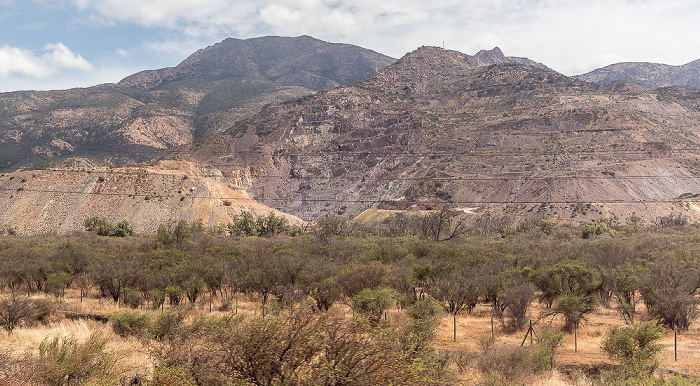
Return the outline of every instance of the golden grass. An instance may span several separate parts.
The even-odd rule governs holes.
[[[563,345],[558,349],[555,359],[557,365],[589,367],[598,366],[602,364],[615,364],[600,349],[600,345],[608,329],[615,326],[620,326],[625,324],[618,312],[613,309],[601,308],[589,316],[587,321],[582,324],[578,331],[576,343],[573,334],[567,335]],[[489,305],[478,305],[470,315],[457,315],[457,338],[454,342],[454,330],[453,317],[450,315],[443,317],[438,328],[436,347],[440,350],[453,350],[464,349],[472,351],[479,350],[479,341],[482,336],[491,335],[491,321]],[[660,354],[661,368],[687,375],[700,376],[700,321],[695,321],[689,330],[678,336],[678,361],[674,361],[673,332],[668,330],[660,342],[665,346]],[[498,340],[496,346],[521,345],[526,332],[505,333],[499,322],[494,320],[495,333]],[[540,321],[534,325],[535,332],[545,327],[561,328],[563,320],[557,318]],[[533,384],[571,384],[572,380],[568,379],[558,383],[564,377],[560,374],[545,383],[542,379]],[[534,322],[542,308],[534,304],[530,313]],[[638,307],[637,323],[647,317],[642,305]],[[572,384],[586,384],[584,377]],[[529,345],[529,337],[524,344]]]
[[[568,335],[562,347],[558,350],[555,360],[557,365],[571,367],[592,367],[613,363],[599,348],[607,330],[611,327],[623,325],[623,320],[615,310],[602,308],[588,316],[587,321],[580,327],[575,352],[573,335]],[[62,336],[73,336],[82,342],[94,331],[112,332],[109,324],[84,320],[71,321],[64,319],[42,326],[16,328],[11,336],[0,332],[0,350],[10,350],[15,356],[36,352],[40,343],[47,337]],[[452,315],[447,315],[442,318],[438,327],[435,348],[441,352],[459,351],[478,352],[481,337],[491,335],[491,319],[489,305],[478,305],[470,315],[461,314],[456,317],[457,327],[456,342],[453,338],[454,327]],[[667,331],[661,342],[665,347],[660,355],[662,369],[700,377],[700,322],[696,321],[689,330],[678,336],[678,362],[673,359],[673,331]],[[114,335],[108,347],[120,355],[117,371],[121,373],[132,372],[149,374],[154,364],[154,358],[149,356],[147,348],[135,338],[124,339]],[[58,308],[63,312],[105,315],[128,310],[107,299],[87,297],[80,303],[79,294],[71,293],[59,301]],[[587,385],[591,382],[583,375],[566,375],[556,371],[541,373],[527,383],[534,385]],[[498,339],[496,347],[520,345],[526,332],[505,333],[498,320],[494,320],[494,329]],[[261,308],[257,299],[238,295],[238,314],[260,314]],[[482,381],[481,375],[475,368],[467,368],[460,377],[460,384],[474,384]],[[539,321],[535,325],[536,332],[548,325],[558,329],[564,324],[560,318]],[[203,297],[194,308],[199,311],[209,313],[209,300]],[[386,313],[389,320],[396,320],[402,317],[402,311],[393,308]],[[536,320],[541,308],[535,304],[530,313],[532,319]],[[350,309],[344,305],[337,305],[349,318],[352,314]],[[643,320],[646,316],[642,306],[638,310],[638,320]],[[212,307],[216,315],[219,302],[214,300]],[[230,312],[234,312],[235,302],[232,303]],[[525,344],[529,346],[529,337]]]

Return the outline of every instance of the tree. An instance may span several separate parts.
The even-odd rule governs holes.
[[[609,284],[611,287],[612,297],[617,303],[617,308],[627,324],[634,324],[636,312],[636,305],[641,301],[641,297],[637,295],[640,288],[640,281],[639,268],[628,263],[612,270],[611,281]]]
[[[257,235],[254,216],[249,212],[245,211],[238,215],[234,216],[232,223],[228,225],[228,229],[230,234],[234,236],[242,236],[246,237],[253,236]]]
[[[334,237],[347,236],[350,234],[350,226],[346,218],[334,215],[330,215],[322,218],[317,221],[317,227],[315,231],[316,237],[322,242],[327,242]]]
[[[458,267],[454,266],[444,266],[435,268],[429,267],[424,267],[423,272],[417,271],[415,272],[419,279],[423,282],[424,288],[434,299],[440,302],[445,306],[445,310],[453,315],[457,315],[461,311],[465,310],[470,313],[473,308],[477,305],[480,295],[483,291],[483,283],[477,273],[477,267],[469,266]]]
[[[466,228],[466,222],[463,216],[459,216],[459,212],[451,210],[447,205],[440,209],[421,216],[416,215],[411,217],[411,221],[418,234],[424,238],[429,240],[438,241],[455,238],[465,232]]]
[[[603,283],[596,272],[586,267],[583,262],[575,260],[563,260],[535,271],[530,274],[533,281],[553,303],[552,308],[543,311],[541,318],[549,316],[562,315],[565,319],[565,331],[572,331],[579,322],[585,319],[586,315],[596,310],[598,303],[598,293]]]
[[[32,315],[33,311],[33,303],[28,296],[17,296],[13,293],[11,296],[0,301],[0,326],[5,329],[8,333],[9,336],[15,328],[24,320]]]
[[[123,258],[119,258],[113,257],[108,260],[97,263],[93,268],[93,275],[95,283],[101,290],[103,295],[111,296],[114,301],[118,302],[125,288],[130,287],[136,282],[139,270],[138,263],[134,261]]]
[[[94,233],[101,236],[108,236],[125,237],[133,235],[133,230],[129,226],[128,221],[122,221],[115,225],[109,222],[105,219],[97,216],[95,216],[85,219],[84,224],[86,231]]]
[[[658,322],[671,329],[684,330],[688,329],[693,319],[697,317],[699,300],[695,295],[700,285],[700,263],[691,256],[667,256],[651,263],[642,274],[640,292],[650,314],[658,320]]]
[[[528,320],[528,310],[535,297],[535,289],[534,285],[521,276],[510,276],[506,282],[502,297],[502,301],[505,305],[505,309],[503,315],[507,319],[506,324],[511,328],[518,330],[522,329],[526,324]]]

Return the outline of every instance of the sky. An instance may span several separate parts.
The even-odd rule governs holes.
[[[139,71],[174,66],[196,51],[229,37],[242,39],[269,35],[284,36],[309,35],[325,41],[354,44],[398,58],[423,45],[442,46],[469,54],[498,46],[507,56],[523,56],[542,63],[566,75],[578,75],[616,62],[639,61],[679,65],[700,59],[700,3],[696,0],[0,0],[0,91],[65,89],[114,82]]]

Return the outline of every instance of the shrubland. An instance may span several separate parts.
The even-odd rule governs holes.
[[[124,235],[98,231],[24,237],[9,234],[0,238],[0,323],[7,333],[46,322],[52,304],[60,305],[67,292],[79,293],[81,301],[95,299],[122,307],[108,321],[113,335],[96,335],[83,342],[67,337],[48,337],[34,355],[0,357],[34,366],[39,384],[77,384],[98,378],[111,385],[118,377],[114,370],[115,355],[105,347],[108,339],[135,339],[148,348],[154,367],[142,378],[154,385],[293,384],[457,384],[465,368],[477,369],[485,383],[526,383],[535,373],[556,368],[555,355],[564,338],[602,308],[618,312],[619,325],[630,324],[631,328],[610,330],[600,349],[617,362],[624,376],[603,376],[611,383],[656,379],[659,334],[672,330],[683,333],[696,323],[700,282],[700,228],[693,225],[649,226],[628,222],[620,226],[606,221],[606,233],[541,221],[540,225],[512,227],[510,231],[471,227],[457,220],[444,221],[441,231],[425,231],[441,221],[437,214],[425,219],[396,218],[371,229],[337,218],[325,218],[316,229],[283,231],[283,224],[268,216],[251,237],[258,221],[242,214],[237,225],[211,229],[181,221],[161,225],[157,235]],[[502,333],[524,333],[529,319],[541,328],[534,347],[500,347],[485,339],[479,351],[437,350],[435,334],[439,319],[446,315],[469,315],[477,306],[488,310]],[[258,306],[239,313],[238,301],[252,301]],[[423,231],[404,228],[409,224],[426,227]],[[387,311],[396,309],[400,316],[387,318]],[[74,361],[85,362],[76,373]]]

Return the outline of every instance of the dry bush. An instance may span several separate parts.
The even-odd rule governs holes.
[[[30,377],[32,373],[31,362],[23,358],[18,358],[12,354],[9,349],[2,349],[0,352],[0,384],[8,386],[15,386],[32,384]]]
[[[61,337],[47,338],[40,344],[38,356],[32,358],[34,371],[33,376],[36,380],[46,385],[66,386],[87,384],[113,384],[118,380],[114,368],[118,356],[106,348],[110,338],[107,334],[100,332],[93,332],[85,342],[79,342],[73,337]]]
[[[510,384],[514,385],[524,383],[527,378],[533,375],[535,371],[530,356],[531,352],[530,348],[515,346],[493,347],[484,351],[477,356],[476,364],[478,369],[484,376],[487,385],[506,385]]]
[[[27,296],[17,296],[13,293],[12,295],[4,299],[0,300],[0,327],[6,330],[9,334],[24,321],[30,319],[33,313],[34,309],[32,300]]]
[[[150,342],[151,351],[159,362],[158,368],[167,369],[167,373],[180,372],[200,385],[236,384],[243,382],[265,385],[276,384],[294,385],[303,384],[393,384],[416,385],[444,384],[448,378],[444,369],[446,361],[432,354],[429,342],[432,335],[424,330],[435,327],[407,320],[398,325],[372,324],[361,318],[349,320],[338,314],[311,312],[311,306],[307,305],[279,315],[258,316],[252,315],[209,317],[196,317],[183,323],[163,340]]]

